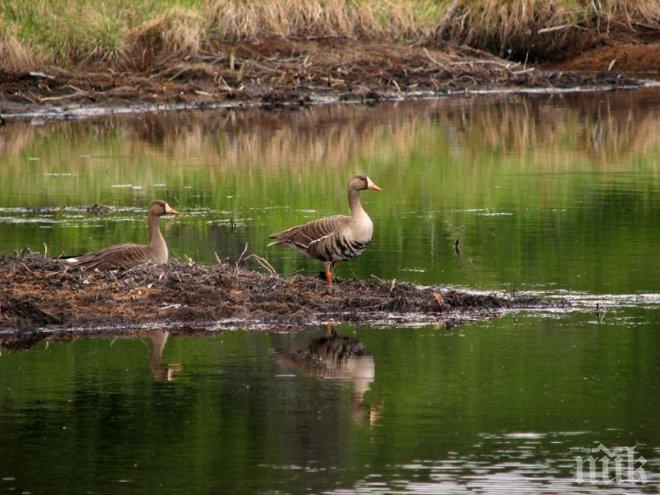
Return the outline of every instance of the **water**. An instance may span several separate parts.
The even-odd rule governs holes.
[[[377,106],[329,106],[301,111],[220,111],[116,118],[82,122],[8,125],[0,130],[0,251],[10,251],[29,247],[42,252],[75,254],[122,241],[146,242],[145,208],[153,198],[166,199],[184,215],[161,222],[173,254],[212,264],[217,255],[236,260],[248,242],[250,251],[265,256],[282,273],[319,270],[318,263],[282,248],[266,248],[268,234],[323,215],[347,212],[346,183],[355,172],[366,172],[384,191],[361,194],[375,225],[374,241],[364,257],[337,267],[337,275],[455,284],[482,289],[563,289],[602,293],[660,292],[660,273],[658,213],[660,209],[660,89],[639,92],[521,97],[512,96],[412,102]],[[43,214],[28,207],[75,207],[99,203],[119,207],[114,213],[102,219],[78,210]],[[456,257],[452,246],[462,229],[462,261]]]
[[[319,265],[287,250],[265,247],[268,233],[322,215],[346,211],[345,183],[356,171],[367,173],[384,191],[362,195],[376,227],[374,241],[360,259],[338,266],[337,275],[459,285],[482,290],[579,290],[586,309],[566,314],[517,314],[451,328],[372,328],[337,326],[338,337],[326,336],[323,328],[302,329],[293,336],[236,330],[205,336],[187,336],[160,330],[133,338],[53,337],[23,351],[0,348],[0,493],[242,493],[246,492],[589,493],[658,493],[660,458],[660,349],[658,333],[660,173],[660,90],[623,93],[486,97],[362,106],[329,106],[301,111],[216,111],[113,118],[80,122],[14,124],[0,128],[0,252],[22,249],[74,254],[117,242],[146,240],[144,207],[154,197],[166,199],[184,214],[161,223],[173,254],[211,264],[217,256],[236,260],[245,247],[266,257],[280,273],[315,272]],[[630,446],[646,458],[646,484],[576,484],[574,456],[601,443],[609,448]],[[97,218],[79,207],[98,202],[117,207],[109,216]],[[597,315],[591,306],[601,300],[611,307]],[[461,258],[452,248],[460,234]],[[343,349],[344,360],[329,358]]]
[[[85,338],[69,342],[41,343],[29,351],[5,353],[0,359],[0,450],[3,459],[0,475],[15,479],[0,484],[0,489],[44,493],[178,493],[321,492],[359,489],[376,492],[389,490],[443,493],[561,493],[593,490],[574,483],[574,448],[594,446],[601,442],[609,447],[635,445],[657,472],[659,393],[657,324],[650,313],[627,310],[609,315],[600,323],[590,314],[563,318],[511,317],[454,328],[388,329],[337,327],[340,337],[358,339],[368,354],[347,359],[343,370],[323,358],[328,352],[316,351],[316,360],[298,351],[324,335],[323,329],[312,329],[291,336],[236,331],[205,338],[168,336],[162,331],[134,339]],[[607,490],[612,493],[637,493],[641,487],[631,486]],[[660,481],[648,470],[650,484]]]

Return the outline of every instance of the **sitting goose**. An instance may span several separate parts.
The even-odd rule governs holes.
[[[66,262],[88,269],[95,269],[110,270],[122,268],[128,268],[150,262],[161,264],[166,263],[168,259],[168,249],[159,227],[159,217],[165,215],[177,215],[178,211],[172,209],[166,201],[157,200],[152,202],[148,216],[149,244],[145,245],[130,243],[116,245],[97,251],[89,253],[77,258],[68,258]]]
[[[373,183],[370,178],[364,175],[356,175],[350,181],[348,187],[348,198],[352,216],[338,215],[323,218],[270,235],[269,238],[277,240],[267,245],[284,245],[289,246],[304,254],[323,262],[326,281],[332,285],[333,275],[332,271],[338,262],[353,259],[361,255],[372,238],[373,228],[373,223],[363,208],[359,196],[359,191],[367,189],[374,191],[381,191],[380,187]]]

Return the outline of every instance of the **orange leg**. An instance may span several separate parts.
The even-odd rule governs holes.
[[[332,272],[330,268],[326,266],[324,270],[326,281],[329,285],[332,285],[333,283],[333,276]]]
[[[338,333],[334,327],[334,324],[331,322],[326,322],[325,324],[324,322],[325,331],[325,335],[329,336],[334,338],[338,336]]]
[[[335,262],[331,262],[333,263],[325,264],[324,266],[324,270],[326,281],[329,285],[333,285],[333,270],[337,263]]]

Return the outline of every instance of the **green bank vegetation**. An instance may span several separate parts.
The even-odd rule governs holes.
[[[150,0],[142,2],[123,0],[9,0],[0,4],[0,69],[10,73],[18,73],[43,65],[54,64],[67,67],[97,67],[138,70],[159,63],[195,56],[217,48],[221,42],[251,41],[273,36],[313,38],[338,36],[359,39],[377,39],[435,44],[446,41],[468,45],[515,58],[545,59],[592,46],[612,36],[630,40],[645,32],[657,31],[660,27],[660,4],[655,0],[410,0],[396,1],[364,0],[259,0],[254,2],[237,0]]]

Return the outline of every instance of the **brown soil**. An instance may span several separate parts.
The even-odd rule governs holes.
[[[660,71],[660,41],[637,44],[630,43],[611,46],[603,46],[583,53],[561,64],[561,68],[572,70],[606,71],[610,69],[630,73],[651,73],[657,75]]]
[[[526,87],[564,87],[605,84],[615,87],[635,85],[634,81],[615,72],[581,74],[543,70],[500,59],[483,51],[441,43],[432,47],[406,44],[387,44],[343,38],[299,39],[274,38],[260,42],[220,43],[216,50],[177,62],[145,68],[142,72],[76,72],[53,67],[22,75],[0,74],[0,112],[7,118],[31,111],[93,104],[115,106],[139,103],[185,103],[200,105],[228,102],[258,102],[266,105],[293,104],[306,105],[314,95],[331,95],[343,98],[372,101],[401,92],[428,91],[443,93],[463,90]]]
[[[467,319],[492,317],[507,308],[543,307],[551,304],[529,297],[512,298],[494,295],[479,295],[438,287],[420,287],[406,283],[354,280],[340,281],[330,288],[320,279],[298,275],[290,278],[260,272],[226,263],[209,266],[188,263],[172,262],[162,266],[142,266],[130,270],[111,272],[89,271],[73,268],[61,261],[34,254],[19,255],[0,255],[0,331],[3,340],[12,335],[24,336],[37,330],[79,330],[109,327],[118,331],[148,325],[152,327],[165,325],[176,326],[226,328],[261,328],[292,329],[330,319],[340,322],[368,323],[389,322],[427,322],[452,323]]]

